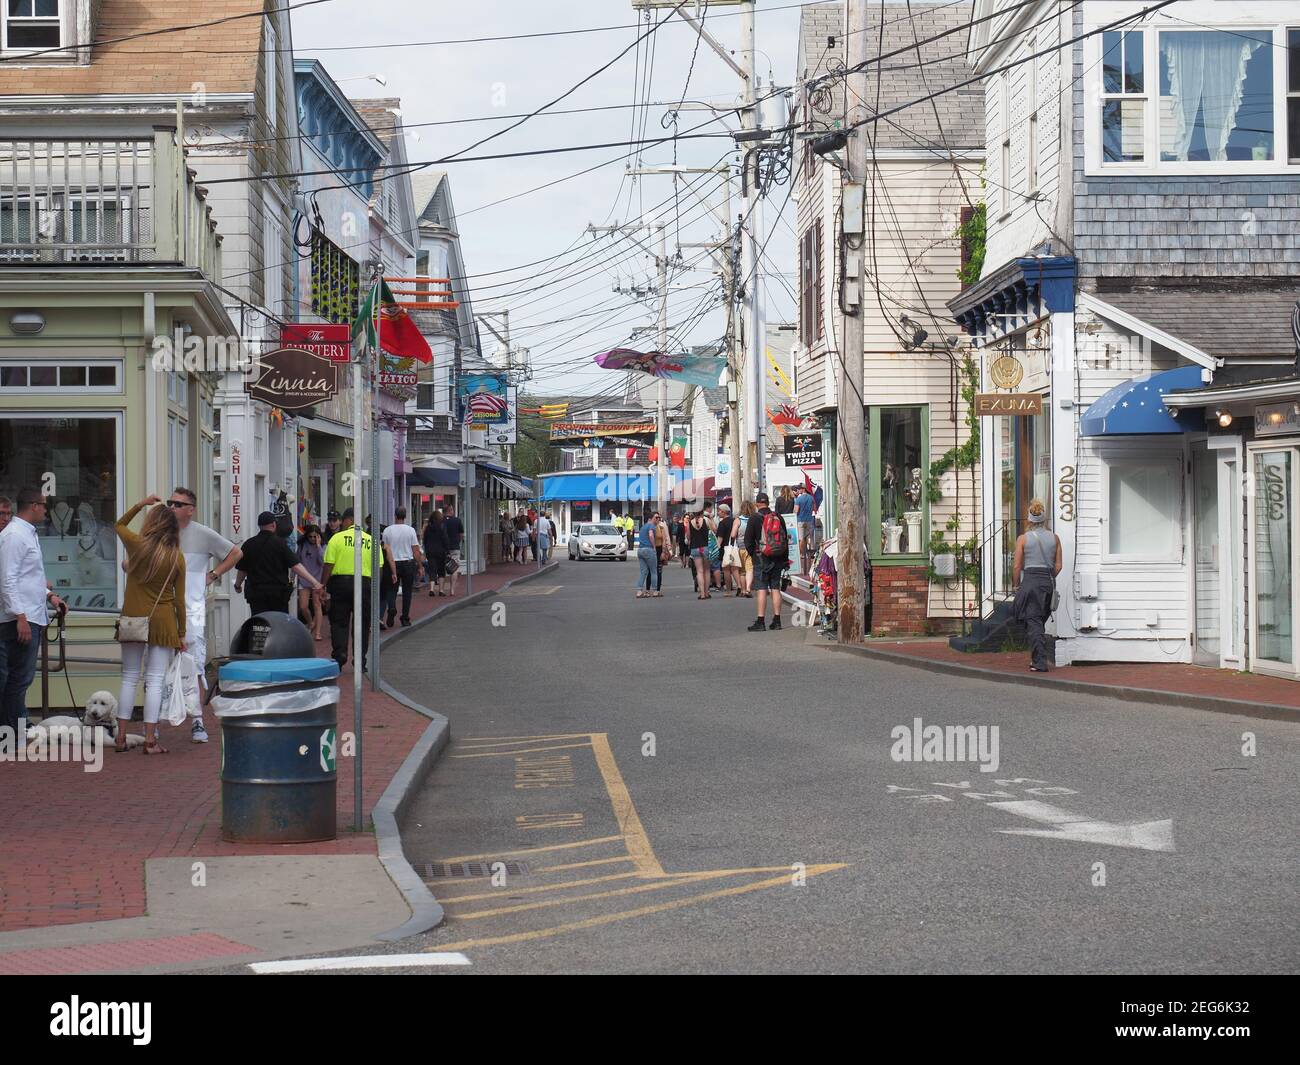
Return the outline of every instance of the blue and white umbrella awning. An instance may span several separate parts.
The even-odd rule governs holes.
[[[1200,366],[1184,366],[1134,378],[1113,387],[1091,404],[1080,420],[1080,433],[1086,437],[1124,435],[1174,434],[1204,428],[1203,416],[1199,409],[1183,409],[1176,418],[1162,398],[1169,392],[1197,389],[1203,385]]]

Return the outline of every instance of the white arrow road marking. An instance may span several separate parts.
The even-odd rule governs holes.
[[[256,974],[292,973],[337,970],[408,968],[454,965],[459,966],[469,965],[470,961],[464,954],[455,952],[449,953],[432,953],[338,957],[250,963],[248,967]]]
[[[1090,819],[1039,801],[992,802],[986,805],[1054,827],[1047,829],[1002,829],[997,831],[1007,834],[1015,834],[1115,846],[1170,852],[1174,851],[1171,819],[1129,823],[1112,823]]]

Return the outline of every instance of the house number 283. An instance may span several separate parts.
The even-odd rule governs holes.
[[[1065,521],[1073,521],[1075,517],[1075,467],[1064,464],[1061,469],[1061,474],[1058,484],[1058,496],[1060,520]]]

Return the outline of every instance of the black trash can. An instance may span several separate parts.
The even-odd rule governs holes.
[[[254,843],[300,843],[334,839],[337,835],[336,797],[337,789],[336,754],[337,737],[338,667],[332,660],[315,658],[251,659],[226,662],[219,671],[219,691],[211,701],[222,728],[222,837],[228,841]]]

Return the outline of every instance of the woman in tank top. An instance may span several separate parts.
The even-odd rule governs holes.
[[[1030,502],[1027,514],[1029,527],[1016,541],[1013,565],[1014,601],[1015,618],[1025,624],[1030,644],[1032,672],[1048,672],[1049,656],[1045,625],[1053,612],[1055,591],[1054,582],[1062,567],[1062,552],[1059,537],[1045,528],[1047,513],[1044,503],[1038,498]]]

